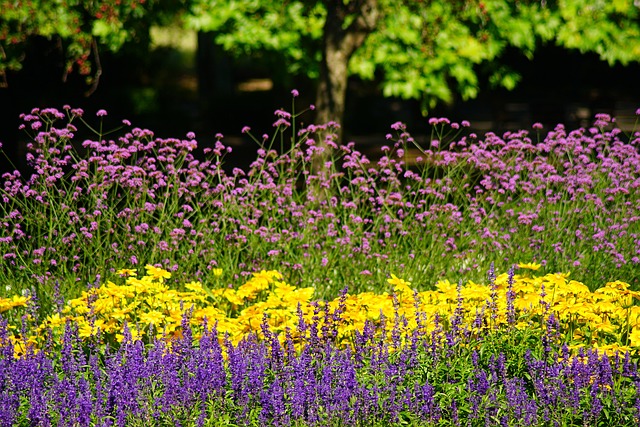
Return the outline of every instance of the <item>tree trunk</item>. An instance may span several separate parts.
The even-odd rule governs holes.
[[[324,30],[322,46],[323,53],[316,99],[316,123],[321,124],[333,121],[341,124],[344,118],[346,94],[348,78],[348,68],[349,60],[355,52],[364,42],[369,34],[375,29],[379,17],[378,0],[353,0],[345,4],[344,0],[326,0],[327,15]],[[350,17],[354,17],[351,23],[345,27],[345,23]],[[341,139],[342,132],[338,132],[338,139]]]
[[[196,59],[198,86],[198,93],[200,108],[208,115],[212,114],[213,104],[214,99],[226,101],[233,96],[233,83],[231,75],[230,66],[227,57],[220,47],[216,46],[215,41],[215,33],[199,31],[198,36]]]

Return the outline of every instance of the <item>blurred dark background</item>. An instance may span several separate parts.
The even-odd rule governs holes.
[[[25,145],[30,136],[17,128],[21,122],[19,115],[37,107],[61,107],[66,104],[84,109],[89,122],[98,123],[95,113],[98,109],[108,110],[104,129],[117,128],[123,119],[131,120],[133,126],[152,129],[158,137],[184,137],[190,131],[195,132],[200,145],[209,145],[218,131],[225,135],[225,142],[236,147],[229,161],[240,166],[255,154],[255,145],[239,131],[247,124],[257,136],[272,131],[273,111],[278,108],[291,109],[291,89],[298,89],[301,95],[296,101],[296,109],[301,110],[314,102],[315,90],[311,81],[289,77],[275,62],[235,59],[214,47],[197,49],[196,34],[182,34],[155,42],[149,55],[143,57],[137,52],[124,49],[116,54],[105,52],[101,55],[102,74],[95,91],[87,97],[89,86],[82,75],[69,74],[64,81],[62,62],[49,41],[44,39],[32,43],[21,72],[7,73],[7,86],[0,89],[0,141],[11,162],[0,156],[0,170],[24,169]],[[523,76],[513,91],[481,87],[479,97],[471,101],[456,100],[450,105],[442,105],[429,112],[430,117],[447,117],[454,121],[469,120],[473,130],[482,133],[489,130],[499,132],[531,127],[533,123],[540,122],[548,129],[561,122],[570,127],[588,126],[596,113],[608,113],[617,118],[619,126],[628,133],[634,129],[636,109],[640,107],[640,64],[610,66],[593,54],[583,54],[550,45],[538,48],[533,61],[516,52],[506,55],[504,62]],[[346,116],[343,125],[346,139],[371,150],[383,144],[391,123],[405,121],[411,134],[422,135],[428,131],[427,120],[421,113],[419,102],[383,97],[377,82],[351,78],[347,98]],[[306,124],[313,120],[313,113],[306,113],[299,119]]]

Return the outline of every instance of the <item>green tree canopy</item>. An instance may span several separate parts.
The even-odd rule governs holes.
[[[516,50],[530,58],[542,43],[553,43],[566,48],[595,53],[609,63],[637,61],[640,57],[640,24],[638,6],[629,0],[272,0],[178,0],[170,2],[158,0],[0,0],[0,78],[8,70],[19,69],[24,58],[26,44],[34,37],[43,37],[58,41],[66,59],[66,70],[90,75],[99,76],[99,46],[116,52],[128,41],[146,39],[150,25],[177,19],[190,28],[211,33],[217,44],[237,56],[278,54],[282,58],[291,74],[305,76],[317,82],[318,121],[342,120],[348,77],[354,75],[379,82],[384,95],[421,100],[424,112],[439,102],[451,102],[458,93],[464,100],[477,96],[482,77],[495,86],[513,88],[518,82],[518,74],[499,61],[507,51]]]
[[[188,6],[185,0],[176,0],[169,2],[158,0],[30,0],[22,1],[0,0],[0,82],[7,85],[6,72],[20,70],[28,50],[28,44],[35,38],[39,37],[50,40],[64,60],[64,76],[73,70],[89,77],[90,83],[96,84],[101,72],[99,50],[105,48],[114,52],[120,50],[126,42],[140,42],[147,47],[149,27],[155,23],[166,22]]]
[[[235,55],[249,55],[275,51],[285,57],[289,71],[318,81],[319,120],[340,120],[344,111],[344,100],[348,75],[356,75],[364,79],[379,79],[384,95],[421,100],[424,112],[439,102],[451,102],[456,92],[464,99],[476,98],[480,86],[479,75],[486,76],[492,85],[511,89],[518,83],[519,75],[500,62],[501,56],[508,50],[516,50],[530,58],[542,43],[554,43],[565,48],[596,53],[611,64],[640,60],[640,24],[638,7],[626,0],[377,0],[320,0],[290,1],[264,0],[194,0],[188,22],[192,28],[213,32],[216,42]]]

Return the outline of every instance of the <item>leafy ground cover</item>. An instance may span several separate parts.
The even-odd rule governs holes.
[[[2,175],[0,223],[0,425],[187,425],[636,425],[640,420],[640,377],[636,371],[640,341],[639,275],[640,253],[640,168],[639,133],[624,136],[610,116],[598,115],[592,128],[567,130],[560,124],[544,136],[537,124],[532,130],[480,136],[465,131],[469,124],[431,118],[432,138],[419,144],[401,123],[395,123],[378,160],[368,159],[351,144],[335,144],[336,123],[300,128],[294,101],[291,112],[277,109],[273,132],[256,138],[248,127],[242,131],[257,143],[257,158],[247,169],[225,167],[225,158],[232,153],[219,134],[212,146],[199,147],[192,133],[185,139],[162,139],[123,120],[123,129],[103,132],[101,120],[108,114],[100,109],[95,127],[79,109],[36,109],[24,116],[24,129],[32,135],[27,156],[34,173],[25,178],[17,171]],[[87,128],[94,136],[80,140],[77,125]]]

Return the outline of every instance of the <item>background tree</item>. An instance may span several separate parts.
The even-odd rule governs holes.
[[[516,52],[531,58],[538,46],[551,42],[565,48],[596,53],[609,63],[637,61],[640,57],[640,23],[636,3],[628,0],[318,0],[180,0],[169,2],[153,0],[27,0],[19,2],[0,0],[0,82],[6,83],[7,71],[19,69],[29,51],[28,46],[35,39],[46,39],[63,58],[62,77],[74,70],[89,77],[88,94],[93,91],[100,76],[100,49],[118,51],[129,42],[137,42],[142,53],[148,48],[149,29],[153,24],[179,21],[201,32],[200,41],[210,36],[218,46],[238,57],[269,57],[272,63],[283,63],[289,75],[302,76],[317,84],[317,121],[342,121],[349,75],[376,82],[384,95],[421,100],[423,113],[440,102],[452,102],[458,95],[464,100],[476,97],[483,82],[508,88],[516,87],[519,76],[501,61],[507,54]]]
[[[29,45],[38,39],[48,41],[49,50],[58,57],[61,64],[62,73],[61,77],[64,81],[69,73],[75,71],[86,76],[90,86],[87,94],[91,94],[97,86],[102,71],[100,59],[100,49],[106,49],[113,52],[119,51],[127,42],[136,42],[142,50],[148,49],[150,25],[175,19],[176,14],[187,7],[186,0],[179,0],[168,2],[157,0],[28,0],[24,1],[0,0],[0,84],[5,86],[9,84],[6,73],[20,70],[29,50]]]
[[[596,53],[609,63],[637,61],[640,57],[638,7],[628,1],[561,0],[557,1],[534,0],[318,0],[314,1],[240,0],[230,2],[219,0],[195,0],[187,23],[194,28],[211,33],[216,43],[236,56],[269,54],[281,56],[291,74],[305,76],[317,82],[318,121],[343,120],[348,75],[379,82],[384,95],[421,100],[423,113],[440,102],[453,102],[456,93],[464,100],[476,97],[483,78],[493,86],[513,89],[519,81],[518,73],[499,61],[505,54],[516,51],[530,58],[541,44],[554,43],[565,48]]]

